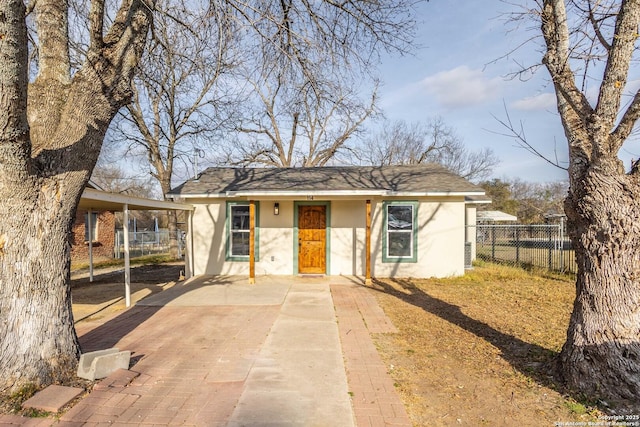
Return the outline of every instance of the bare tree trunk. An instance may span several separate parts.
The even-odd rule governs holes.
[[[579,180],[573,179],[572,192],[565,202],[565,209],[569,219],[573,225],[571,238],[576,251],[578,270],[576,286],[577,294],[566,341],[560,356],[561,375],[569,387],[580,392],[615,400],[624,399],[637,402],[640,395],[640,273],[640,188],[637,176],[620,174],[616,162],[608,165],[593,165]]]
[[[560,372],[568,387],[592,398],[620,401],[627,406],[637,406],[640,393],[640,198],[640,173],[636,167],[627,174],[617,156],[640,117],[640,90],[629,103],[622,102],[630,67],[635,57],[638,26],[640,19],[640,0],[613,2],[586,1],[579,5],[572,2],[569,10],[565,0],[543,0],[540,17],[541,29],[547,47],[543,61],[553,80],[559,112],[568,142],[570,191],[565,204],[578,266],[576,285],[576,297],[565,344],[559,358]],[[576,74],[571,68],[573,61],[582,55],[591,62],[593,49],[598,49],[598,43],[604,55],[604,73],[601,78],[585,74],[583,78],[600,82],[597,102],[592,107],[583,87],[576,84]],[[595,37],[572,37],[586,29]]]
[[[74,375],[80,349],[73,322],[70,286],[70,233],[80,196],[95,164],[108,126],[117,111],[131,96],[130,84],[134,69],[144,47],[147,30],[151,17],[148,5],[136,0],[123,3],[111,28],[103,38],[102,18],[92,22],[91,45],[86,63],[71,78],[68,59],[67,4],[64,0],[39,0],[36,5],[40,73],[27,90],[28,54],[24,2],[0,2],[0,33],[12,43],[0,42],[0,62],[4,65],[0,77],[0,193],[0,326],[0,393],[12,392],[28,384],[43,385]],[[94,11],[105,5],[97,0],[92,6]]]
[[[180,254],[178,242],[177,212],[175,210],[171,210],[167,212],[168,218],[169,245],[169,254],[172,259],[179,259],[181,254]]]
[[[60,198],[59,187],[54,180],[47,180],[40,191],[18,191],[13,197],[5,198],[0,209],[0,218],[14,217],[16,221],[1,221],[0,234],[3,238],[0,283],[0,322],[3,326],[3,337],[0,343],[0,367],[2,374],[1,390],[14,388],[27,382],[41,385],[73,377],[79,351],[79,347],[72,316],[69,279],[70,273],[69,239],[71,223],[76,202],[75,198]]]

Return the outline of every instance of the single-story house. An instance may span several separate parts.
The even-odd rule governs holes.
[[[465,271],[465,235],[468,198],[486,194],[483,189],[435,164],[418,165],[367,167],[266,168],[209,168],[197,177],[173,189],[168,195],[175,200],[194,206],[189,222],[190,234],[187,275],[248,275],[251,281],[256,275],[290,275],[307,274],[364,276],[367,280],[372,277],[442,277],[460,275]]]

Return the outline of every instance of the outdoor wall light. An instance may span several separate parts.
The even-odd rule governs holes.
[[[279,215],[279,203],[277,202],[275,203],[274,204],[274,215]]]

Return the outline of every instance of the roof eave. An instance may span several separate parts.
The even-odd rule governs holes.
[[[390,190],[349,190],[321,191],[316,190],[312,191],[302,191],[296,190],[294,191],[229,191],[222,193],[202,193],[170,194],[171,197],[184,199],[205,198],[229,198],[252,197],[298,197],[307,198],[311,196],[316,197],[346,197],[350,196],[361,197],[448,197],[485,196],[485,191],[448,191],[402,192]]]

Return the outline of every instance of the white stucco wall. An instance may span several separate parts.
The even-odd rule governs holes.
[[[382,251],[383,216],[382,209],[382,199],[372,200],[372,276],[377,277],[443,277],[464,274],[465,206],[463,197],[435,199],[421,199],[418,208],[418,254],[416,263],[383,262]],[[248,275],[249,263],[240,261],[226,261],[226,200],[202,200],[191,201],[196,206],[193,216],[193,262],[195,275],[205,274]],[[365,218],[366,206],[364,200],[332,200],[330,204],[330,232],[328,240],[331,250],[327,265],[329,275],[354,275],[363,276],[365,272]],[[280,213],[276,216],[273,211],[274,200],[259,200],[259,258],[256,264],[256,275],[294,275],[297,245],[294,241],[294,200],[278,200]]]
[[[274,215],[274,201],[260,201],[259,259],[256,263],[256,275],[289,275],[293,274],[294,242],[293,230],[294,220],[294,214],[293,201],[278,201],[279,205],[279,215]],[[244,263],[246,266],[248,273],[248,263]]]
[[[372,226],[372,276],[377,277],[444,277],[460,275],[464,274],[464,201],[460,198],[456,199],[446,198],[437,199],[431,198],[427,200],[419,200],[417,226],[418,230],[417,247],[417,262],[383,262],[382,250],[383,242],[383,205],[382,200],[377,200],[374,211]]]
[[[366,205],[364,200],[357,201],[332,201],[331,206],[331,237],[330,244],[331,246],[330,275],[364,275],[366,259],[365,256],[365,244],[366,234],[365,225]]]

